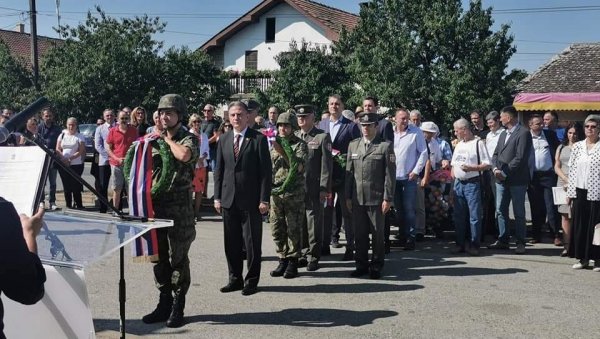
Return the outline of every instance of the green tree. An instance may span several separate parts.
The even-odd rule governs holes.
[[[222,102],[228,98],[228,88],[227,75],[217,68],[209,56],[204,52],[199,50],[191,51],[185,47],[178,49],[172,48],[166,51],[161,63],[161,74],[157,86],[158,93],[152,94],[151,98],[155,99],[154,106],[158,104],[158,100],[161,94],[170,93],[177,93],[186,98],[189,110],[199,110],[203,104]]]
[[[30,72],[25,68],[23,60],[15,59],[11,54],[6,44],[0,40],[0,64],[3,66],[0,70],[0,108],[10,108],[16,111],[20,110],[31,102],[35,96],[35,90],[32,83]]]
[[[401,106],[419,109],[429,119],[448,125],[457,117],[475,108],[496,109],[511,101],[510,94],[516,78],[522,77],[522,71],[512,72],[510,76],[506,75],[507,62],[517,49],[512,45],[513,37],[508,33],[509,25],[502,25],[496,33],[491,30],[492,23],[491,8],[483,9],[480,0],[471,1],[468,10],[463,10],[460,0],[372,0],[361,7],[359,25],[349,33],[343,33],[336,49],[348,55],[345,60],[353,82],[357,84],[356,98],[366,95],[376,95],[384,106],[396,107]]]
[[[156,85],[156,77],[160,74],[158,52],[163,44],[152,38],[152,34],[162,32],[164,24],[160,23],[158,18],[150,18],[146,16],[119,20],[109,17],[97,7],[98,17],[88,12],[86,22],[73,27],[63,26],[58,30],[66,40],[63,45],[52,49],[42,62],[43,89],[49,98],[56,105],[60,115],[74,115],[82,121],[90,121],[98,117],[105,107],[117,108],[129,105],[133,106],[144,104],[149,101],[148,95]]]
[[[281,69],[275,73],[273,85],[267,89],[265,93],[258,93],[257,97],[262,106],[276,105],[284,110],[298,104],[311,104],[320,109],[326,108],[326,100],[329,95],[336,93],[346,97],[351,93],[352,89],[349,75],[346,71],[342,56],[322,47],[312,47],[303,41],[299,46],[294,41],[290,45],[290,51],[279,54],[276,59]]]

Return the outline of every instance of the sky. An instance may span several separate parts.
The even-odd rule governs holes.
[[[493,7],[494,31],[502,24],[509,24],[517,51],[509,63],[509,69],[519,68],[531,73],[574,42],[600,42],[600,1],[594,0],[483,0],[484,7]],[[199,0],[108,0],[98,1],[76,0],[60,0],[61,24],[75,25],[84,20],[88,10],[93,10],[97,4],[109,15],[115,17],[131,17],[143,15],[158,16],[167,24],[166,31],[155,38],[165,42],[165,47],[176,46],[187,46],[191,49],[197,48],[233,21],[258,4],[261,0],[221,0],[217,1]],[[0,29],[13,29],[19,21],[25,24],[28,33],[30,21],[28,19],[29,0],[0,0]],[[53,28],[57,26],[56,0],[36,0],[38,34],[51,37],[58,37]],[[358,14],[360,0],[315,0],[327,5]],[[464,8],[468,7],[469,0],[461,0]]]

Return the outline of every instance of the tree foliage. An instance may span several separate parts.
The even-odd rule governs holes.
[[[508,34],[509,25],[502,25],[496,33],[491,30],[492,23],[491,8],[483,9],[480,0],[472,1],[468,9],[463,10],[460,0],[372,0],[361,8],[359,24],[350,33],[343,33],[336,48],[347,55],[346,62],[353,81],[359,86],[354,98],[366,95],[377,95],[383,105],[393,107],[403,106],[419,109],[429,119],[448,124],[458,116],[475,108],[496,109],[510,101],[511,85],[523,75],[521,71],[514,72],[507,76],[505,72],[508,61],[516,50],[512,45],[513,37]]]
[[[8,46],[0,39],[0,63],[2,67],[0,70],[0,108],[10,108],[17,111],[28,105],[35,96],[35,91],[31,79],[31,73],[25,68],[23,60],[18,60],[11,55]]]
[[[276,59],[281,69],[275,73],[273,83],[264,94],[259,93],[258,98],[265,107],[273,104],[283,109],[289,108],[299,104],[311,104],[318,108],[326,108],[326,99],[330,94],[338,93],[344,97],[351,93],[352,87],[349,75],[346,71],[341,54],[335,54],[323,47],[313,47],[304,41],[299,45],[293,41],[290,45],[290,51],[279,54]]]
[[[153,18],[146,16],[131,18],[116,19],[106,15],[100,8],[96,8],[97,13],[88,12],[86,21],[74,27],[60,27],[59,31],[66,40],[63,45],[52,49],[44,59],[42,65],[43,89],[50,99],[57,107],[59,114],[69,114],[77,117],[82,121],[95,121],[104,108],[144,105],[150,111],[157,106],[160,96],[169,93],[180,93],[195,106],[205,100],[223,97],[224,80],[221,74],[202,52],[191,52],[186,49],[170,49],[161,56],[163,43],[154,39],[154,35],[163,32],[165,25],[157,17]]]

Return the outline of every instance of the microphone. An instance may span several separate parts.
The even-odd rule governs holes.
[[[27,120],[33,116],[48,104],[48,99],[45,97],[41,97],[21,111],[12,117],[0,127],[0,144],[6,141],[11,133],[14,132],[26,124]]]

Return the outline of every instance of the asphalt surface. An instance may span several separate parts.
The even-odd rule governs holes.
[[[546,243],[528,246],[526,255],[517,255],[510,251],[482,250],[481,256],[450,255],[451,235],[442,240],[430,238],[418,244],[416,252],[406,252],[395,249],[387,256],[382,279],[349,278],[354,263],[341,261],[344,249],[333,249],[333,255],[322,258],[320,270],[312,272],[301,269],[299,277],[291,280],[270,277],[269,273],[277,263],[268,223],[263,226],[263,262],[259,293],[246,297],[237,292],[223,294],[218,291],[227,281],[227,268],[223,248],[222,221],[218,215],[207,213],[202,221],[197,223],[197,237],[190,251],[192,285],[188,294],[185,312],[187,324],[180,329],[169,329],[164,324],[146,325],[141,322],[141,317],[153,309],[157,301],[158,293],[154,287],[151,264],[132,263],[129,257],[126,261],[127,297],[127,337],[170,338],[479,338],[598,338],[600,327],[597,304],[600,299],[600,273],[589,270],[572,270],[573,259],[559,257],[561,248]],[[118,288],[118,254],[89,267],[86,271],[90,301],[98,338],[118,338],[119,321]]]

